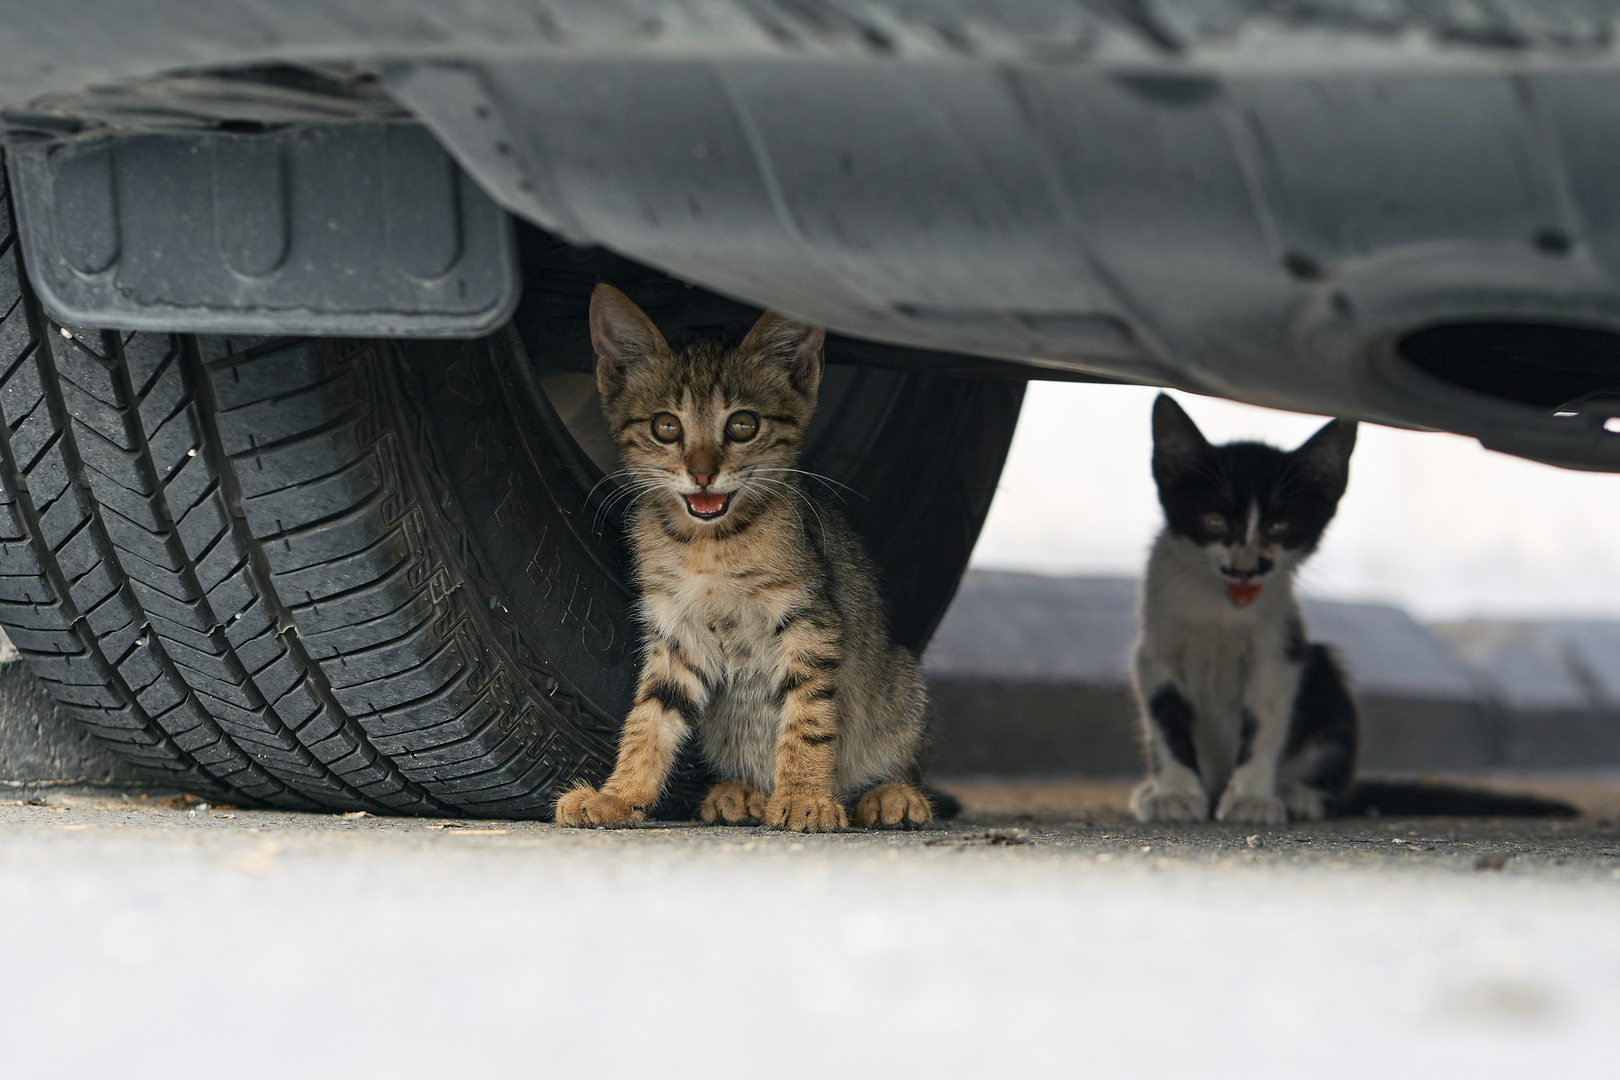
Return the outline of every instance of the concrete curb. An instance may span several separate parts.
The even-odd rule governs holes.
[[[1376,605],[1306,602],[1310,635],[1335,647],[1352,678],[1363,715],[1362,768],[1385,773],[1489,768],[1558,769],[1620,766],[1620,623],[1457,623],[1425,628],[1397,608]],[[937,775],[1135,775],[1143,768],[1126,665],[1135,630],[1135,582],[1118,578],[1057,578],[976,571],[968,575],[924,662],[936,710],[932,769]],[[117,759],[56,706],[9,644],[0,636],[0,791],[25,792],[58,787],[155,788],[162,783]]]

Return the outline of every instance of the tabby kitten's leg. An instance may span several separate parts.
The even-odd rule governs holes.
[[[903,782],[886,782],[874,786],[861,797],[855,807],[855,825],[864,828],[914,828],[929,824],[933,819],[932,809],[925,797],[911,784]]]
[[[1132,794],[1131,809],[1141,821],[1202,821],[1208,819],[1210,799],[1199,774],[1192,733],[1195,716],[1191,703],[1175,686],[1166,667],[1149,658],[1138,656],[1136,674],[1142,727],[1149,760],[1149,776]]]
[[[782,703],[773,792],[767,802],[764,824],[796,831],[834,831],[847,827],[847,817],[842,803],[833,796],[832,786],[835,766],[837,730],[836,683],[840,659],[828,640],[793,640],[806,635],[789,633],[784,635],[789,661],[779,692]]]
[[[758,824],[763,820],[768,799],[757,787],[745,780],[734,779],[717,782],[709,790],[700,807],[699,816],[704,823],[731,825]]]
[[[636,700],[621,730],[616,766],[599,791],[583,783],[561,796],[555,806],[555,821],[570,826],[625,826],[641,823],[644,811],[659,796],[674,755],[707,704],[708,691],[699,675],[682,661],[662,639],[655,639],[640,675]]]
[[[1233,772],[1220,799],[1215,817],[1224,822],[1273,825],[1287,823],[1289,808],[1278,792],[1278,772],[1288,737],[1292,708],[1299,683],[1299,665],[1280,658],[1257,657],[1240,719],[1239,745]]]

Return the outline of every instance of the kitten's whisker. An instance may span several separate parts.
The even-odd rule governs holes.
[[[604,522],[607,515],[616,503],[630,497],[626,510],[642,496],[660,486],[656,481],[649,479],[642,479],[633,483],[624,485],[618,488],[603,501],[592,520],[591,529],[592,534],[600,534],[600,527]]]
[[[655,482],[649,481],[643,481],[632,485],[627,485],[617,490],[609,499],[605,500],[599,509],[599,514],[604,514],[612,508],[618,502],[631,496],[653,490],[661,486]]]
[[[598,489],[616,479],[620,477],[634,475],[635,469],[627,467],[605,475],[592,487],[585,498],[587,505]]]
[[[629,492],[637,490],[647,482],[639,480],[617,486],[607,494],[603,498],[599,508],[606,508]]]
[[[637,489],[631,488],[622,488],[616,490],[610,498],[604,500],[597,509],[592,519],[592,529],[594,532],[616,503],[625,498]]]
[[[825,524],[817,508],[812,500],[794,484],[788,481],[757,476],[758,482],[783,488],[795,495],[810,509],[825,540],[826,530]]]
[[[626,513],[647,494],[653,489],[651,487],[637,491],[624,508]],[[600,532],[593,523],[593,533],[601,536]]]
[[[641,485],[654,482],[643,469],[637,466],[630,466],[606,475],[594,485],[586,497],[584,506],[588,507],[592,497],[602,485],[622,477],[629,477],[629,482],[613,487],[605,496],[593,518],[589,531],[593,534],[600,535],[600,526],[607,513],[614,504]]]
[[[822,474],[807,470],[792,468],[755,468],[756,472],[781,473],[791,473],[817,480],[832,487],[840,488],[869,502],[869,497],[848,485]]]

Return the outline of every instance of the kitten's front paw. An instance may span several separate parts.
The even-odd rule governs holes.
[[[927,825],[933,821],[932,809],[924,796],[908,783],[889,782],[877,785],[864,794],[855,807],[855,824],[862,828],[909,829]]]
[[[1141,822],[1201,822],[1208,819],[1208,797],[1201,792],[1194,793],[1173,791],[1160,791],[1151,779],[1139,786],[1132,795],[1131,809]]]
[[[1316,821],[1325,819],[1328,799],[1326,795],[1320,791],[1307,785],[1297,783],[1284,786],[1279,793],[1286,805],[1290,819]]]
[[[847,827],[847,817],[843,806],[828,793],[799,790],[778,790],[768,799],[763,823],[769,827],[804,832],[826,832],[842,830]]]
[[[643,820],[642,812],[618,797],[605,794],[585,784],[580,784],[559,798],[554,808],[554,818],[557,824],[575,827],[622,827],[640,824]]]
[[[1217,820],[1225,823],[1277,825],[1286,823],[1288,819],[1288,806],[1280,797],[1236,793],[1229,791],[1222,798],[1216,813]]]
[[[752,784],[742,780],[725,780],[717,783],[711,787],[701,804],[699,814],[702,821],[707,824],[744,825],[759,824],[765,816],[767,801],[763,793]]]

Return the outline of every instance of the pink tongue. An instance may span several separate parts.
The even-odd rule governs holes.
[[[702,515],[711,515],[719,512],[725,505],[729,493],[699,492],[684,496],[690,508],[696,513]]]
[[[1255,584],[1225,583],[1225,590],[1231,602],[1236,606],[1242,607],[1247,606],[1253,602],[1261,591],[1261,585]]]

